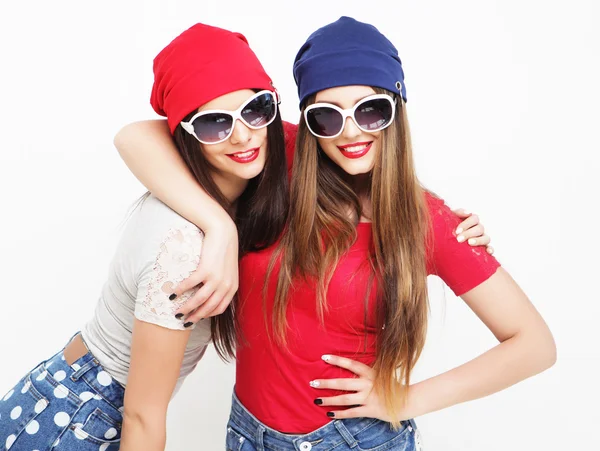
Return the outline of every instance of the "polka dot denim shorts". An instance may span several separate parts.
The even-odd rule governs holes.
[[[50,359],[40,364],[0,399],[0,451],[10,450],[17,451],[89,451],[111,451],[119,449],[120,444],[123,402],[125,389],[109,375],[89,352],[69,366],[65,360],[62,350]]]

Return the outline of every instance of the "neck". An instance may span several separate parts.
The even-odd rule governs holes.
[[[352,187],[356,193],[360,197],[365,196],[369,196],[371,187],[371,173],[365,173],[367,174],[362,174],[350,176],[349,182]]]
[[[362,213],[359,222],[371,222],[372,218],[371,210],[372,206],[371,199],[371,187],[372,173],[370,172],[365,174],[353,175],[346,174],[345,178],[347,183],[351,186],[355,193],[358,197]]]

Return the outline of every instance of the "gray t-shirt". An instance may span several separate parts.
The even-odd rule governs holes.
[[[132,335],[134,318],[170,329],[185,330],[183,326],[185,319],[177,320],[174,316],[176,311],[196,290],[187,292],[173,301],[168,298],[172,291],[172,287],[190,275],[198,267],[204,234],[194,225],[179,215],[153,196],[149,196],[134,212],[128,222],[117,249],[93,317],[82,330],[82,336],[91,352],[101,364],[116,380],[125,385],[130,367]],[[191,372],[202,357],[211,338],[209,319],[195,324],[187,344],[180,373],[174,393],[178,390],[185,377]]]

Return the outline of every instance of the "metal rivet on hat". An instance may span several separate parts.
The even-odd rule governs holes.
[[[399,81],[397,81],[396,84],[397,85],[395,85],[399,92],[401,92],[402,88],[402,83]]]

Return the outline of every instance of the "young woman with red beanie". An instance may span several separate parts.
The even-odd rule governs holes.
[[[175,313],[194,292],[188,292],[176,298],[171,296],[173,287],[191,274],[204,256],[204,234],[198,227],[186,220],[153,196],[147,195],[135,210],[120,241],[94,315],[61,351],[29,372],[0,399],[0,449],[55,451],[115,450],[164,450],[167,406],[171,398],[202,357],[211,339],[222,357],[233,355],[234,333],[232,311],[225,303],[214,318],[195,325]],[[154,60],[154,83],[151,102],[156,111],[166,117],[179,156],[197,184],[213,198],[236,226],[240,252],[258,251],[275,243],[283,229],[288,208],[287,179],[283,126],[278,110],[278,98],[270,80],[243,35],[198,23],[185,31],[168,45]],[[226,71],[233,63],[245,65],[246,71]],[[201,215],[211,215],[207,208]]]

